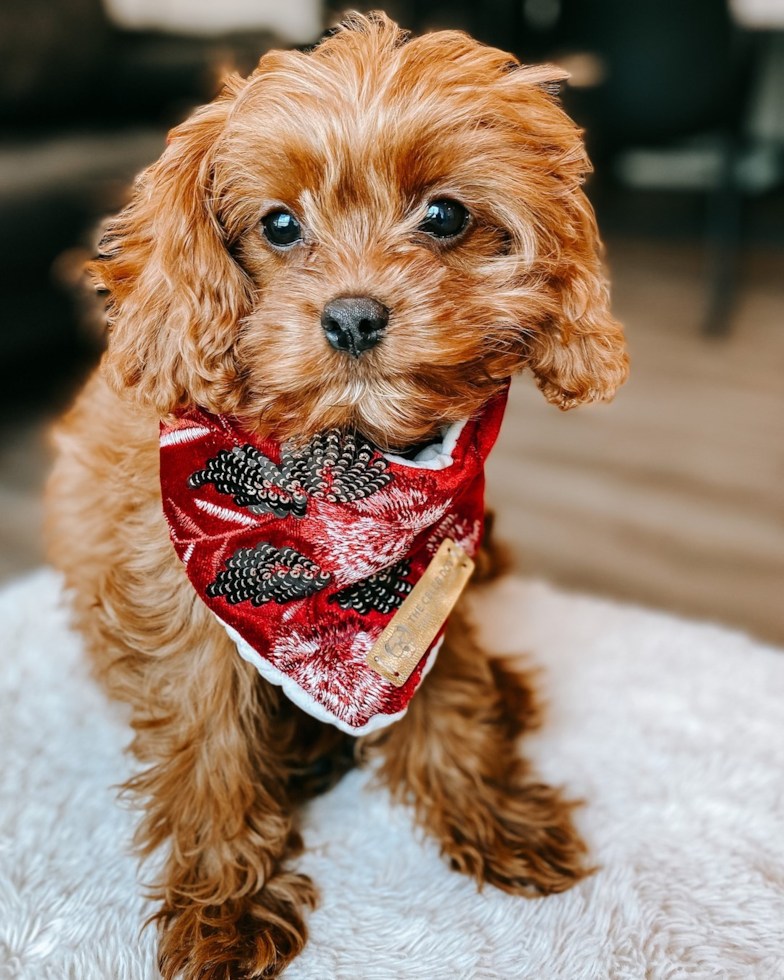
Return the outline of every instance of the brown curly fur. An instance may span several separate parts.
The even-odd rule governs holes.
[[[130,206],[113,220],[91,274],[110,295],[110,342],[102,365],[58,430],[59,457],[49,493],[51,553],[73,593],[76,617],[108,692],[132,706],[133,751],[146,767],[126,785],[143,810],[136,841],[142,855],[166,845],[165,867],[155,886],[162,976],[208,979],[276,976],[307,940],[304,912],[317,901],[314,885],[289,865],[301,847],[295,804],[328,787],[354,761],[377,756],[379,777],[437,839],[454,868],[513,893],[535,894],[564,890],[586,873],[569,802],[533,778],[515,750],[516,738],[538,718],[526,677],[480,650],[459,610],[437,662],[402,721],[382,732],[355,741],[303,714],[242,659],[191,587],[171,545],[161,510],[157,439],[159,418],[188,403],[240,416],[260,433],[302,437],[329,426],[354,427],[384,447],[407,447],[431,435],[440,424],[473,414],[512,373],[529,366],[547,398],[563,408],[612,396],[627,370],[621,330],[609,314],[594,217],[580,186],[588,167],[579,132],[546,89],[563,74],[553,67],[529,68],[456,32],[441,32],[409,41],[384,15],[354,17],[310,54],[272,51],[249,78],[231,77],[221,95],[174,130],[162,158],[140,177]],[[358,359],[347,358],[325,344],[318,318],[330,298],[354,294],[374,296],[392,311],[384,342]],[[466,234],[446,246],[417,231],[428,202],[437,197],[458,198],[473,215]],[[268,247],[259,231],[259,216],[282,205],[299,214],[305,242],[283,253]],[[478,565],[484,579],[499,571],[500,553],[486,546]]]

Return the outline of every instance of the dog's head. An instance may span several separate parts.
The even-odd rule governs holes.
[[[550,92],[563,73],[552,67],[522,67],[508,55],[450,31],[409,39],[384,15],[356,16],[309,53],[272,51],[249,78],[230,77],[222,94],[173,131],[163,157],[140,177],[130,206],[111,223],[91,273],[109,293],[110,340],[104,368],[115,387],[128,388],[163,415],[191,402],[214,412],[237,414],[260,433],[302,437],[329,427],[353,426],[382,446],[401,448],[421,441],[442,423],[471,415],[518,369],[531,367],[546,398],[564,408],[611,397],[628,372],[621,329],[609,314],[594,216],[580,186],[589,167],[579,132]]]

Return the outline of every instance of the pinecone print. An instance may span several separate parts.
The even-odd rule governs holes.
[[[387,471],[387,462],[370,443],[354,433],[342,433],[335,429],[315,436],[306,446],[296,447],[289,443],[283,445],[282,458],[282,467],[286,476],[293,484],[301,487],[311,495],[331,502],[342,503],[365,498],[386,486],[393,478]]]
[[[352,433],[342,434],[335,429],[317,436],[303,447],[293,447],[289,442],[282,447],[281,465],[277,466],[267,457],[251,445],[218,452],[217,456],[207,460],[205,468],[193,474],[188,481],[189,487],[198,488],[210,482],[219,493],[231,495],[238,506],[245,507],[253,513],[272,513],[279,517],[288,516],[303,517],[307,511],[308,495],[338,503],[344,503],[368,497],[388,484],[393,476],[386,471],[387,463],[371,444]]]
[[[245,507],[253,513],[272,513],[279,517],[284,517],[291,513],[298,517],[304,516],[307,508],[307,497],[300,487],[293,485],[270,459],[250,444],[242,448],[236,447],[230,451],[220,450],[217,456],[207,460],[205,468],[191,475],[188,481],[189,487],[198,488],[207,483],[213,484],[219,493],[231,495],[238,506]]]
[[[405,579],[411,569],[410,564],[406,559],[356,583],[346,587],[329,597],[329,602],[336,602],[344,610],[353,609],[363,615],[367,614],[373,609],[383,614],[388,614],[394,609],[399,608],[414,586]]]
[[[225,568],[207,588],[207,596],[214,597],[223,596],[232,605],[248,600],[256,607],[271,601],[281,604],[310,596],[324,588],[331,581],[331,575],[323,570],[315,563],[291,548],[285,547],[279,550],[266,542],[261,542],[253,548],[238,549],[227,561]]]

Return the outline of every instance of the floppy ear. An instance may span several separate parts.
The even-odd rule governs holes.
[[[581,187],[590,167],[580,131],[558,104],[552,87],[567,74],[556,67],[547,65],[517,70],[505,83],[516,85],[518,120],[522,118],[529,196],[526,205],[536,227],[537,247],[532,270],[545,295],[538,324],[529,333],[527,362],[547,400],[565,410],[587,402],[610,400],[628,375],[628,362],[621,325],[609,313],[609,292],[600,261],[601,247],[594,212]]]
[[[560,243],[560,252],[553,263],[548,277],[552,300],[550,307],[552,314],[530,338],[528,362],[546,399],[565,410],[590,402],[611,400],[617,389],[628,377],[628,362],[622,328],[610,313],[608,286],[602,270],[599,254],[600,245],[594,213],[582,190],[576,187],[564,204],[563,220],[556,233]]]
[[[212,208],[212,150],[221,133],[232,102],[245,83],[235,76],[216,100],[196,111],[189,119],[171,131],[168,145],[160,159],[138,178],[130,205],[110,222],[100,246],[99,258],[87,266],[97,287],[108,291],[109,346],[103,361],[104,374],[116,390],[129,389],[143,403],[163,415],[193,401],[210,410],[228,411],[240,396],[234,350],[238,322],[250,309],[249,283],[227,250],[222,230]]]

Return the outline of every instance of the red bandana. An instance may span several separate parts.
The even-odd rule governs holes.
[[[477,551],[483,531],[484,463],[497,437],[506,404],[506,393],[492,400],[476,418],[452,426],[412,460],[382,453],[358,436],[330,431],[301,446],[253,437],[233,418],[190,409],[171,424],[161,424],[160,462],[163,505],[173,544],[197,593],[226,628],[242,655],[303,710],[354,735],[366,733],[400,718],[438,651],[445,623],[400,687],[367,664],[369,653],[432,560],[444,540],[451,539],[471,558]]]

